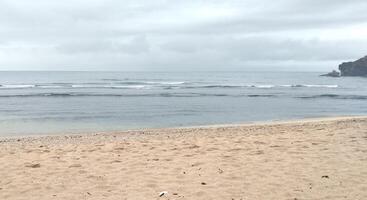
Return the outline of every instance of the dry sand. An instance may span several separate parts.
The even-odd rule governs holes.
[[[361,117],[352,118],[335,118],[262,124],[170,129],[161,129],[102,134],[71,136],[28,137],[17,139],[0,139],[0,200],[15,199],[48,199],[116,199],[120,200],[129,199],[133,200],[158,199],[206,199],[251,200],[272,199],[276,200],[287,199],[343,199],[360,200],[367,199],[367,118]],[[169,192],[160,197],[159,193],[163,191]]]

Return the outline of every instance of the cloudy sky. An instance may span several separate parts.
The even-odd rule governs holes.
[[[197,0],[68,0],[59,1],[38,0],[0,0],[0,70],[121,70],[125,71],[188,70],[294,70],[321,71],[335,69],[339,62],[356,59],[367,54],[367,0],[361,0],[213,0],[209,1]]]

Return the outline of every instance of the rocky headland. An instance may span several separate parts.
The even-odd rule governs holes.
[[[341,76],[367,76],[367,56],[364,57],[353,62],[345,62],[339,65],[339,68]]]
[[[349,62],[343,62],[343,63],[339,65],[339,68],[340,72],[335,70],[329,73],[321,75],[322,76],[335,77],[348,76],[352,76],[367,77],[367,56],[364,57],[359,59],[355,61]]]

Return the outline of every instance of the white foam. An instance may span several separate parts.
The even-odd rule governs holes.
[[[115,85],[108,85],[110,86],[105,86],[103,87],[110,88],[114,88],[129,89],[142,89],[147,87],[143,85],[131,85],[127,86]]]
[[[0,88],[12,89],[16,89],[29,88],[33,88],[36,86],[34,85],[23,84],[21,85],[1,85]]]
[[[336,85],[325,85],[309,84],[298,84],[294,85],[280,85],[280,87],[289,87],[298,88],[305,87],[308,88],[306,87],[314,88],[312,87],[317,88],[336,88],[340,86]]]
[[[155,84],[170,85],[180,85],[185,84],[185,82],[179,81],[167,82],[169,81],[157,82],[149,81],[144,83],[151,84]]]
[[[273,88],[276,86],[274,85],[252,85],[249,87],[262,88]]]
[[[37,88],[54,89],[52,88],[63,88],[66,86],[54,85],[38,85]]]
[[[148,88],[144,85],[73,85],[70,87],[75,88],[104,88],[121,89],[139,89]]]
[[[337,85],[303,85],[306,87],[319,87],[332,88],[336,88],[339,86]]]
[[[89,88],[92,86],[88,85],[71,85],[72,88]]]

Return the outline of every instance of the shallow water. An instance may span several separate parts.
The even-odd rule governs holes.
[[[367,78],[349,77],[338,78],[320,77],[318,72],[205,72],[108,72],[0,72],[0,119],[1,135],[18,135],[72,133],[123,130],[141,128],[184,126],[275,120],[282,120],[299,118],[344,115],[365,115],[367,111]]]

